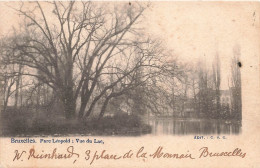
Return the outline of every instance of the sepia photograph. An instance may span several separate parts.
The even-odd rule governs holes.
[[[183,3],[177,2],[165,3],[140,1],[136,2],[50,1],[39,1],[21,2],[0,2],[1,15],[0,32],[0,99],[1,107],[0,120],[1,128],[0,137],[26,137],[65,136],[119,136],[168,135],[172,136],[197,135],[239,135],[242,131],[242,113],[241,68],[245,65],[240,61],[244,51],[241,33],[240,23],[245,21],[248,17],[241,17],[238,9],[228,14],[228,10],[222,10],[221,6],[214,3]],[[252,12],[250,16],[254,18],[256,14]]]

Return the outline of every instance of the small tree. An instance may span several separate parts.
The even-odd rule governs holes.
[[[220,113],[221,108],[220,105],[220,91],[221,77],[220,62],[219,55],[220,54],[216,53],[215,60],[214,60],[212,65],[213,73],[213,86],[215,87],[213,87],[215,91],[215,97],[216,103],[215,112],[217,112],[213,115],[219,115]]]
[[[241,120],[242,118],[242,108],[241,91],[241,74],[239,65],[240,61],[240,54],[241,56],[240,49],[240,45],[239,47],[238,45],[233,48],[233,57],[231,61],[231,88],[232,106],[232,115]]]

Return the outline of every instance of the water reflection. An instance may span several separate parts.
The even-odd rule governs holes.
[[[152,129],[152,134],[157,135],[163,134],[166,135],[174,134],[175,135],[196,134],[239,134],[241,130],[241,122],[240,122],[236,120],[225,120],[203,119],[179,119],[159,118],[155,118],[153,119],[149,119],[148,123],[151,125]]]

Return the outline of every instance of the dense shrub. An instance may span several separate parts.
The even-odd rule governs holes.
[[[104,117],[99,120],[89,120],[86,124],[91,127],[92,124],[94,128],[105,130],[106,129],[112,129],[116,130],[126,128],[137,128],[142,126],[142,123],[140,119],[141,118],[136,115],[129,115],[125,113],[120,113],[113,116],[114,117],[108,116]]]
[[[28,109],[8,109],[2,117],[5,121],[3,124],[4,125],[3,134],[5,136],[36,136],[55,135],[59,136],[61,135],[76,134],[85,135],[89,134],[94,135],[104,135],[125,134],[132,135],[137,134],[148,133],[152,130],[149,126],[142,123],[139,116],[133,115],[129,115],[124,113],[113,116],[106,116],[98,120],[94,118],[82,121],[76,120],[67,120],[60,116],[47,116],[39,115],[35,116],[35,110],[27,108]]]

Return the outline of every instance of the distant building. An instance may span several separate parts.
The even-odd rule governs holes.
[[[195,99],[188,98],[184,104],[184,110],[183,108],[184,116],[189,117],[195,117],[196,115],[195,107],[194,100]]]
[[[231,91],[229,90],[220,90],[220,102],[221,106],[226,106],[231,107]]]

